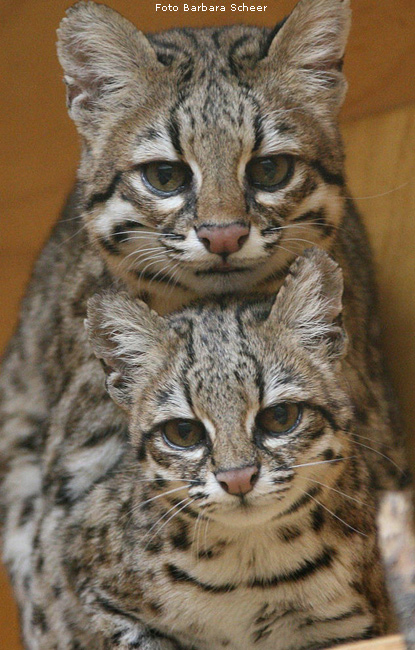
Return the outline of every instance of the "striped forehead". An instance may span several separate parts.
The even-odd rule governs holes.
[[[259,109],[257,130],[258,132],[258,145],[256,153],[257,156],[263,156],[281,153],[296,155],[300,154],[301,148],[297,138],[295,129],[287,119],[289,116],[289,111],[279,110],[281,111],[272,111],[263,115]]]
[[[246,108],[240,111],[241,127],[243,136],[241,141],[241,132],[235,142],[239,148],[242,144],[239,177],[254,151],[256,156],[263,156],[281,153],[296,155],[300,153],[300,147],[294,131],[287,124],[284,120],[284,112],[276,112],[271,114],[263,115],[242,97],[241,104]],[[185,114],[167,127],[159,128],[141,136],[132,152],[131,163],[137,165],[153,161],[165,161],[178,162],[184,158],[191,167],[199,186],[201,182],[201,171],[198,163],[193,156],[193,146],[188,147],[197,135],[192,128],[189,116]],[[209,121],[203,130],[203,122],[198,121],[197,128],[199,135],[203,135],[203,151],[208,154],[206,135],[210,135],[208,139],[216,144],[215,133],[224,130],[219,118],[222,113],[225,117],[229,112],[226,106],[221,107],[219,103],[215,103],[215,109],[217,113],[214,124]],[[232,130],[227,129],[227,141],[231,136]]]
[[[161,160],[166,160],[174,162],[180,160],[179,154],[173,144],[172,139],[167,129],[164,128],[141,135],[132,153],[132,164],[137,165],[147,162]]]
[[[155,405],[157,412],[155,423],[157,424],[165,421],[171,419],[181,418],[186,419],[190,419],[194,418],[194,414],[184,389],[183,385],[177,382],[173,382],[161,387],[157,392],[155,396]]]

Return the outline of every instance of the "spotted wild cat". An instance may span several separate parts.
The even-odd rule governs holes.
[[[0,382],[0,450],[3,476],[0,501],[4,516],[4,556],[20,603],[25,602],[27,567],[31,565],[34,523],[42,492],[49,488],[43,469],[47,453],[67,454],[68,464],[56,497],[60,504],[71,501],[71,464],[72,432],[81,426],[112,449],[84,478],[85,488],[110,470],[125,442],[126,417],[104,394],[96,360],[89,363],[96,368],[79,398],[77,413],[69,421],[63,441],[52,444],[54,409],[74,391],[79,373],[90,353],[83,327],[88,297],[110,287],[144,299],[155,309],[164,314],[204,295],[224,293],[238,295],[253,291],[274,294],[295,257],[312,244],[329,251],[341,266],[345,278],[344,318],[350,341],[345,369],[355,416],[356,443],[370,470],[373,489],[398,485],[402,480],[399,421],[384,372],[379,343],[379,327],[370,251],[363,227],[349,197],[344,175],[344,155],[336,119],[347,87],[341,68],[350,20],[349,0],[301,0],[288,18],[273,30],[244,26],[202,29],[180,29],[144,36],[132,24],[104,5],[83,1],[70,8],[60,27],[58,48],[68,90],[68,106],[83,141],[77,188],[35,267],[17,331],[5,355]]]
[[[88,329],[95,354],[104,361],[109,394],[129,416],[129,437],[123,450],[82,426],[83,399],[89,376],[105,374],[88,358],[67,399],[62,399],[54,414],[54,439],[48,443],[45,465],[47,485],[34,544],[32,575],[24,618],[25,637],[28,649],[117,648],[228,650],[317,648],[385,633],[388,623],[388,608],[376,542],[375,507],[367,468],[355,440],[356,421],[344,376],[346,338],[338,317],[341,309],[342,280],[339,268],[324,252],[314,250],[294,263],[277,297],[253,297],[242,302],[228,297],[192,306],[162,318],[141,302],[133,302],[121,293],[93,297],[88,312]],[[90,485],[91,475],[101,476],[100,463],[112,453],[113,469]],[[71,454],[65,453],[67,428],[72,430]]]

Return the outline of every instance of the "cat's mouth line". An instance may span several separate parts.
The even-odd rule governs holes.
[[[195,275],[199,276],[204,275],[230,275],[236,273],[245,273],[251,271],[253,267],[238,267],[224,266],[220,265],[220,266],[211,267],[207,269],[201,269],[193,271]]]
[[[240,273],[245,273],[255,271],[260,267],[268,263],[271,256],[269,255],[259,257],[226,261],[228,260],[218,260],[213,263],[208,260],[202,262],[199,260],[185,260],[181,259],[177,260],[173,255],[171,259],[182,271],[191,273],[197,276],[220,275],[230,275]]]
[[[211,265],[206,268],[200,268],[191,269],[195,276],[212,275],[231,275],[237,273],[244,273],[251,272],[257,269],[260,265],[265,263],[268,259],[263,259],[259,260],[257,259],[254,261],[231,264],[230,262],[224,261]]]
[[[286,486],[285,488],[273,491],[267,494],[261,494],[235,495],[235,498],[231,502],[227,501],[224,503],[223,501],[217,502],[208,502],[204,505],[212,508],[211,512],[206,514],[215,514],[226,512],[235,512],[244,513],[259,511],[263,508],[268,508],[276,503],[285,500],[286,492],[292,488],[290,486]]]

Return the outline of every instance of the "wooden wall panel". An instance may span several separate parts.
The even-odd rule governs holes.
[[[353,123],[344,128],[347,150],[347,167],[352,193],[356,198],[357,205],[364,216],[374,251],[379,288],[384,344],[388,363],[402,406],[407,431],[411,464],[415,472],[415,404],[414,393],[415,371],[415,140],[415,107],[409,107],[389,113],[367,118]]]
[[[4,568],[0,564],[0,650],[23,650],[20,640],[18,624],[17,609],[15,605]]]

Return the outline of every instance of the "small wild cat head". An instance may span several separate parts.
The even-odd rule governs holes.
[[[249,522],[265,520],[286,508],[305,491],[304,476],[335,476],[343,463],[335,461],[349,455],[348,438],[344,432],[350,424],[351,413],[349,403],[342,386],[340,359],[345,352],[345,335],[340,323],[342,281],[340,269],[324,252],[314,249],[293,263],[286,280],[276,297],[253,297],[239,303],[231,299],[197,303],[167,317],[160,317],[144,303],[132,301],[123,295],[109,294],[93,297],[89,304],[87,325],[95,354],[102,360],[107,371],[107,388],[113,399],[129,412],[131,441],[144,475],[152,482],[157,477],[190,487],[188,495],[205,514],[217,520],[232,514],[233,523],[247,523],[246,510],[250,512]]]
[[[113,271],[133,284],[149,282],[153,279],[201,294],[246,291],[274,277],[280,277],[294,257],[313,243],[328,249],[343,211],[343,153],[335,120],[347,86],[341,70],[350,19],[349,0],[300,0],[290,16],[273,30],[246,26],[199,29],[177,29],[145,36],[109,7],[83,1],[68,10],[59,30],[58,50],[68,90],[68,107],[84,142],[80,173],[84,213],[92,239],[106,257]]]

